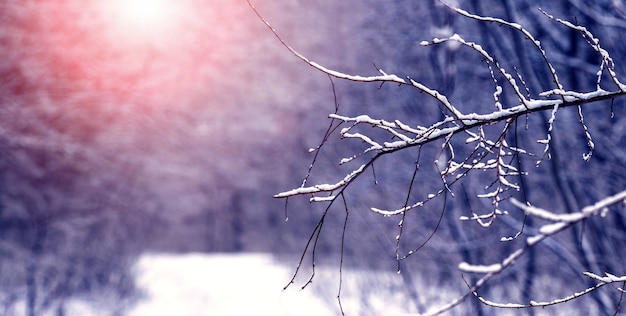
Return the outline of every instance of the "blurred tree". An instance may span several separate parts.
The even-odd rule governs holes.
[[[132,152],[119,153],[115,138],[133,137],[130,133],[109,134],[128,113],[119,104],[124,102],[124,96],[111,92],[112,86],[89,89],[101,79],[84,74],[95,70],[80,63],[77,56],[60,57],[62,47],[66,55],[86,53],[76,46],[85,28],[71,28],[63,23],[79,17],[82,9],[70,3],[27,3],[5,2],[0,5],[0,44],[2,48],[0,100],[0,250],[2,254],[0,276],[0,307],[5,315],[11,315],[23,309],[27,315],[39,315],[55,309],[62,316],[66,300],[78,297],[108,301],[107,308],[121,310],[134,294],[134,284],[130,269],[134,260],[156,227],[155,206],[148,201],[155,199],[154,192],[144,188],[142,174],[147,171],[146,160]]]
[[[157,31],[144,29],[139,37],[127,23],[115,24],[119,12],[108,7],[125,1],[9,1],[0,3],[0,77],[0,253],[0,303],[6,315],[17,314],[23,306],[31,316],[63,309],[70,299],[103,300],[106,308],[121,309],[134,289],[131,267],[136,257],[145,251],[185,252],[190,251],[263,251],[292,252],[299,246],[285,235],[302,235],[303,231],[284,225],[280,202],[269,198],[282,183],[290,182],[294,176],[277,171],[294,163],[282,155],[297,144],[284,136],[293,127],[299,114],[290,114],[289,108],[308,88],[293,89],[286,84],[297,78],[310,87],[317,86],[314,79],[283,76],[282,71],[298,74],[304,65],[269,65],[283,49],[273,47],[273,40],[257,22],[245,3],[223,2],[174,1],[182,8],[173,18],[182,18]]]

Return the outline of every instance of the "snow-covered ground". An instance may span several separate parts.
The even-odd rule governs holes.
[[[290,272],[288,268],[277,265],[270,256],[258,254],[225,255],[207,254],[174,255],[156,254],[143,256],[138,263],[138,286],[146,291],[144,300],[140,301],[127,315],[132,316],[144,316],[173,315],[184,316],[207,315],[333,315],[338,312],[330,309],[326,302],[315,296],[313,291],[281,290],[290,278]]]
[[[306,273],[290,288],[283,290],[284,285],[291,279],[294,267],[281,264],[269,254],[144,254],[134,266],[137,285],[142,293],[132,306],[118,306],[104,295],[88,298],[65,301],[63,315],[98,316],[125,315],[130,316],[190,316],[269,315],[273,316],[288,315],[340,315],[337,297],[339,275],[337,267],[317,267],[314,282],[304,290],[299,289],[309,277]],[[417,274],[413,275],[414,295],[410,297],[407,285],[399,274],[389,271],[380,271],[344,269],[342,288],[342,305],[347,315],[400,315],[423,312],[427,309],[450,301],[460,295],[459,289],[447,284],[429,284]],[[576,306],[562,306],[555,309],[535,310],[538,315],[576,315]],[[14,316],[26,315],[23,301],[4,314]],[[520,315],[526,312],[517,310],[491,310],[497,315]],[[450,315],[464,314],[464,306],[459,306]],[[46,311],[45,316],[61,315],[54,308]]]
[[[97,316],[123,315],[132,316],[190,316],[269,315],[273,316],[288,315],[341,315],[336,297],[339,285],[338,266],[317,266],[314,282],[304,289],[300,289],[309,277],[304,266],[302,276],[287,290],[282,289],[290,280],[295,267],[280,263],[269,254],[144,254],[134,266],[137,286],[141,293],[131,306],[119,306],[105,295],[68,300],[63,303],[64,315]],[[459,295],[453,289],[429,286],[420,288],[413,298],[407,296],[407,286],[402,280],[402,276],[392,271],[355,270],[344,268],[341,296],[343,308],[347,315],[400,315],[422,311],[433,304],[438,305]],[[17,303],[9,314],[13,316],[26,315],[24,302]],[[45,311],[44,316],[60,315],[54,307]],[[415,274],[415,286],[426,283]]]
[[[294,267],[281,264],[269,254],[144,254],[135,266],[136,281],[142,295],[131,307],[117,306],[104,296],[73,300],[65,302],[63,315],[98,316],[178,316],[293,315],[314,316],[341,315],[336,298],[339,278],[337,267],[317,266],[314,282],[304,290],[300,290],[301,285],[307,281],[309,275],[305,273],[293,286],[283,291],[283,287],[291,278]],[[425,281],[417,274],[413,274],[414,296],[410,297],[401,275],[390,271],[380,271],[344,269],[342,289],[342,304],[346,315],[399,315],[414,314],[448,302],[460,295],[459,289],[450,284],[433,284]],[[538,315],[576,315],[581,313],[580,306],[561,305],[557,307],[533,310]],[[486,315],[524,315],[527,311],[514,309],[508,310],[485,308]],[[23,302],[14,307],[8,315],[15,316],[26,315]],[[466,315],[465,305],[456,308],[447,315]],[[559,286],[546,279],[541,279],[542,287]],[[43,316],[58,316],[58,312],[51,308]],[[497,300],[507,300],[496,296]],[[599,314],[595,312],[584,314]]]
[[[283,291],[284,287],[291,278],[295,267],[281,264],[268,254],[187,254],[183,255],[149,254],[143,256],[137,263],[137,284],[144,292],[144,298],[128,311],[128,316],[152,316],[169,315],[186,316],[209,315],[341,315],[336,297],[339,284],[338,267],[317,266],[314,282],[304,290],[300,289],[310,275],[304,272],[294,285]],[[430,286],[422,289],[413,300],[407,296],[407,289],[400,275],[392,271],[377,271],[344,269],[341,295],[343,308],[347,315],[400,315],[416,312],[434,304],[438,305],[456,297],[459,293],[451,289]],[[415,283],[423,283],[416,274]]]

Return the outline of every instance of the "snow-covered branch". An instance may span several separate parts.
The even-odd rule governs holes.
[[[545,62],[557,88],[539,92],[540,98],[536,99],[524,96],[515,78],[484,49],[478,44],[466,41],[458,34],[442,39],[436,38],[429,42],[423,40],[422,45],[435,45],[450,41],[456,41],[474,50],[497,69],[500,74],[511,87],[520,103],[514,106],[502,107],[497,98],[502,92],[502,88],[497,85],[495,94],[498,110],[488,113],[462,113],[447,97],[436,90],[410,78],[404,79],[397,75],[378,69],[381,75],[370,76],[352,75],[326,68],[310,60],[285,43],[265,19],[261,18],[289,51],[314,68],[332,77],[359,82],[388,82],[411,86],[430,96],[442,105],[451,115],[429,125],[412,126],[397,119],[391,122],[362,115],[351,117],[332,113],[329,117],[352,125],[341,130],[340,134],[343,138],[358,139],[369,145],[362,152],[340,159],[339,163],[344,164],[371,152],[377,153],[373,160],[383,155],[411,147],[424,145],[446,137],[500,122],[511,122],[519,117],[546,110],[551,110],[546,139],[538,139],[537,142],[544,145],[543,157],[550,158],[550,145],[556,113],[559,109],[613,99],[626,94],[626,90],[616,76],[612,59],[605,50],[600,47],[599,42],[588,30],[559,19],[556,21],[581,32],[603,59],[599,72],[607,70],[618,87],[617,91],[606,91],[598,84],[595,91],[581,92],[564,90],[558,79],[556,71],[548,59],[539,41],[534,38],[531,33],[520,25],[497,18],[482,17],[457,8],[452,9],[464,16],[481,21],[498,23],[512,28],[520,32],[531,41]],[[334,191],[350,184],[369,165],[365,164],[334,184],[318,184],[282,192],[274,196],[280,198],[298,195]],[[379,140],[360,132],[350,132],[358,125],[368,125],[385,131],[393,141]],[[512,175],[518,173],[506,173],[502,167],[514,172],[514,167],[498,158],[498,182],[510,188],[516,188],[516,184],[507,181],[505,175]],[[497,166],[493,164],[460,164],[450,161],[454,168],[477,169],[486,170]],[[594,145],[580,111],[579,119],[584,129],[590,152],[582,155],[586,161],[590,158]],[[499,154],[509,154],[501,151],[504,142],[488,140],[484,136],[482,142],[497,144]],[[394,211],[381,211],[385,214],[399,214],[424,202],[418,202],[412,206]],[[504,188],[500,187],[480,197],[494,197]],[[493,218],[498,211],[496,206],[495,212],[486,218]],[[473,218],[480,222],[483,217],[477,216]],[[312,201],[329,201],[325,198]],[[501,136],[506,136],[506,130]],[[455,173],[450,171],[446,175]]]
[[[517,262],[528,250],[547,238],[559,233],[575,224],[580,222],[592,216],[603,215],[613,206],[626,203],[626,190],[605,198],[576,212],[564,214],[558,214],[511,199],[512,204],[520,208],[527,214],[533,217],[554,222],[540,227],[537,234],[527,238],[524,246],[512,252],[500,262],[487,265],[462,262],[458,267],[460,271],[468,273],[477,273],[486,274],[472,285],[467,295],[472,294],[485,304],[493,307],[504,308],[516,308],[541,307],[559,304],[582,296],[610,283],[626,281],[626,276],[618,277],[605,272],[606,276],[602,277],[589,272],[580,272],[586,276],[599,282],[596,285],[566,297],[547,301],[532,301],[526,304],[497,303],[480,296],[477,291],[489,281]],[[462,302],[464,298],[462,297],[444,306],[432,310],[427,315],[437,315],[449,310]]]
[[[398,120],[391,122],[372,118],[365,115],[350,117],[333,114],[328,116],[353,125],[342,130],[342,136],[346,138],[358,138],[371,145],[360,153],[340,159],[340,163],[346,163],[365,153],[374,152],[380,155],[391,153],[407,148],[427,144],[446,137],[468,131],[478,127],[513,119],[536,112],[552,109],[554,114],[554,109],[581,105],[606,100],[610,100],[626,94],[626,92],[618,91],[606,91],[602,89],[587,93],[563,92],[563,95],[568,95],[573,97],[566,100],[557,99],[530,100],[526,103],[485,114],[472,113],[460,115],[455,119],[463,125],[451,124],[455,121],[451,118],[434,123],[430,126],[418,126],[412,127]],[[274,197],[281,198],[297,195],[333,191],[351,183],[354,178],[363,172],[364,165],[349,174],[342,180],[332,185],[322,184],[299,188],[279,193]],[[385,131],[398,140],[392,141],[377,141],[361,133],[347,133],[358,124],[365,124]],[[482,169],[491,165],[476,165],[469,169]],[[549,138],[545,140],[538,140],[539,143],[545,144],[549,143]],[[553,89],[548,95],[555,93]],[[402,213],[401,209],[396,213]],[[545,152],[549,151],[547,146]]]
[[[498,25],[523,40],[530,49],[516,59],[502,53],[493,43],[446,29],[443,35],[419,43],[423,50],[463,49],[470,56],[477,56],[481,62],[475,64],[486,68],[484,89],[476,89],[477,84],[471,83],[474,90],[459,97],[447,88],[434,85],[409,74],[391,73],[377,67],[375,75],[356,75],[323,66],[303,55],[287,44],[264,18],[257,14],[290,53],[313,68],[331,77],[359,83],[389,83],[418,91],[426,100],[418,105],[436,114],[415,118],[393,113],[382,115],[336,111],[328,116],[336,126],[333,133],[324,135],[324,143],[333,135],[347,143],[348,152],[333,158],[335,163],[345,166],[357,164],[344,173],[325,175],[335,179],[310,185],[306,180],[298,187],[276,194],[276,199],[305,195],[310,201],[324,203],[325,210],[307,245],[313,240],[313,252],[327,212],[340,196],[347,213],[346,190],[370,169],[377,185],[375,166],[384,157],[402,157],[400,153],[415,153],[410,148],[419,150],[418,159],[411,167],[413,172],[405,199],[391,201],[391,207],[369,206],[372,212],[385,216],[400,216],[396,241],[396,258],[399,263],[417,250],[411,250],[404,256],[400,252],[409,241],[403,242],[405,219],[417,209],[426,209],[431,205],[444,205],[435,232],[443,219],[449,197],[472,195],[473,203],[467,202],[465,213],[454,218],[474,222],[487,229],[513,210],[521,210],[524,216],[522,228],[514,237],[499,239],[517,245],[493,264],[461,262],[457,268],[464,273],[483,274],[475,282],[468,283],[469,291],[463,296],[432,310],[427,314],[439,314],[449,310],[473,296],[486,305],[501,308],[523,308],[554,305],[581,297],[611,283],[626,282],[626,276],[601,275],[582,271],[583,275],[597,283],[593,286],[565,297],[548,301],[528,301],[522,304],[498,303],[486,299],[478,294],[488,282],[511,267],[531,249],[550,238],[593,216],[606,214],[608,209],[626,201],[626,190],[580,209],[566,181],[559,181],[557,185],[570,214],[542,208],[532,203],[527,180],[532,172],[528,165],[534,165],[539,170],[555,158],[562,130],[561,120],[573,121],[575,128],[583,127],[579,139],[584,139],[587,148],[580,156],[585,163],[592,160],[598,147],[589,118],[594,107],[610,105],[612,119],[614,100],[626,96],[626,85],[622,84],[614,60],[590,29],[553,16],[543,11],[536,15],[574,35],[581,34],[580,46],[586,45],[592,55],[600,57],[596,71],[588,71],[583,74],[563,69],[560,61],[555,65],[551,59],[555,57],[550,50],[564,49],[559,44],[543,42],[523,24],[496,17],[484,16],[451,6],[452,11],[474,23]],[[436,176],[420,183],[420,175],[430,172],[418,167],[422,159],[430,159]],[[571,75],[589,77],[587,89],[569,79]],[[532,61],[520,67],[511,64],[523,59]],[[413,193],[413,186],[421,185],[419,192]],[[529,117],[538,118],[531,126]],[[534,223],[525,231],[527,221]],[[472,100],[475,95],[485,100]],[[467,183],[471,190],[463,188]]]

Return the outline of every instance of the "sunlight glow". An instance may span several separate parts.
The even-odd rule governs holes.
[[[155,39],[163,39],[167,36],[171,36],[174,31],[181,22],[181,17],[185,8],[184,2],[173,0],[111,0],[102,2],[108,25],[107,27],[113,30],[120,39],[136,42],[142,42],[151,41]]]
[[[134,24],[138,27],[156,27],[163,23],[166,23],[168,16],[168,12],[173,11],[172,3],[165,0],[128,0],[124,1],[122,0],[120,4],[120,17],[125,23]]]
[[[62,1],[44,1],[36,6],[33,22],[41,31],[42,50],[41,56],[59,86],[96,91],[104,96],[124,100],[118,104],[133,104],[134,108],[154,109],[160,106],[173,106],[195,97],[195,91],[207,92],[207,81],[220,80],[230,61],[235,59],[231,52],[243,51],[237,43],[247,31],[238,17],[247,12],[243,4],[238,7],[229,1],[165,0],[66,0]],[[235,33],[245,29],[244,33]]]

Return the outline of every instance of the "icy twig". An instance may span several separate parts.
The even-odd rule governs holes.
[[[555,305],[567,302],[583,296],[592,292],[608,284],[619,282],[621,283],[626,282],[626,276],[622,276],[618,277],[608,273],[606,273],[606,277],[601,277],[595,274],[588,272],[583,272],[584,275],[600,282],[579,292],[574,293],[565,297],[555,299],[548,301],[531,301],[527,304],[503,303],[499,303],[488,300],[474,292],[474,296],[482,303],[490,307],[503,308],[520,308],[545,307]]]
[[[307,194],[311,194],[321,192],[331,192],[339,189],[343,187],[350,182],[364,171],[367,165],[368,164],[364,164],[344,177],[341,181],[333,184],[320,184],[312,186],[306,187],[301,187],[274,195],[275,198],[282,198],[290,196]]]
[[[463,16],[480,21],[487,22],[491,22],[506,26],[515,30],[523,34],[534,46],[543,58],[544,62],[548,69],[552,77],[554,83],[558,89],[563,89],[562,85],[559,81],[556,71],[547,57],[545,50],[543,49],[539,40],[535,39],[533,35],[527,30],[519,24],[507,21],[499,18],[491,17],[486,17],[473,14],[459,8],[447,6],[451,9]]]
[[[447,38],[436,38],[431,41],[422,41],[419,45],[425,46],[443,43],[449,41],[457,42],[472,49],[480,54],[489,63],[495,66],[496,68],[509,84],[522,104],[526,104],[528,101],[521,92],[514,78],[501,66],[497,60],[493,57],[477,43],[466,41],[459,34],[455,34]],[[502,108],[498,101],[498,97],[502,90],[493,76],[493,72],[490,66],[490,71],[494,80],[496,83],[496,93],[494,93],[494,97],[496,100],[497,109],[502,110]]]
[[[615,66],[613,60],[605,49],[600,46],[600,42],[586,27],[573,24],[570,22],[562,19],[556,18],[542,10],[540,11],[549,18],[571,29],[578,31],[594,50],[600,55],[602,62],[599,70],[597,74],[598,77],[597,82],[597,89],[600,89],[600,83],[603,70],[606,70],[609,74],[610,78],[620,91],[626,91],[626,85],[623,84],[618,80],[617,75],[614,70]]]
[[[559,304],[581,296],[593,291],[609,283],[626,281],[626,276],[620,277],[610,276],[600,277],[585,271],[583,274],[601,282],[581,292],[575,293],[567,297],[546,302],[538,302],[532,301],[527,304],[495,303],[478,296],[477,291],[495,276],[501,273],[511,266],[531,248],[541,241],[589,217],[600,214],[609,207],[621,203],[626,203],[626,190],[611,196],[607,197],[591,205],[584,207],[578,212],[567,214],[557,214],[511,199],[513,204],[532,216],[556,222],[556,223],[544,225],[540,230],[539,234],[528,238],[524,247],[517,249],[499,263],[488,265],[477,265],[466,263],[462,263],[458,266],[462,271],[476,273],[484,273],[485,275],[476,281],[470,288],[466,294],[442,306],[430,310],[426,315],[438,315],[450,310],[461,303],[471,295],[476,297],[483,303],[493,307],[506,308],[517,308],[538,307]]]
[[[559,109],[559,104],[555,104],[551,112],[550,118],[548,120],[548,129],[546,139],[543,139],[537,140],[537,142],[544,145],[544,150],[542,158],[536,162],[536,166],[539,166],[545,157],[546,158],[551,159],[550,150],[550,144],[552,139],[552,135],[554,123],[558,109]]]
[[[588,128],[584,121],[584,117],[582,112],[582,108],[581,106],[577,106],[577,112],[581,126],[583,129],[585,134],[585,138],[587,142],[587,145],[589,149],[589,153],[583,154],[583,158],[586,162],[590,160],[594,150],[595,146]]]
[[[527,246],[519,250],[521,255],[525,250],[535,245],[548,237],[558,233],[571,226],[591,216],[599,214],[605,210],[610,206],[626,201],[626,190],[615,195],[606,198],[592,205],[585,207],[579,212],[564,214],[556,214],[518,201],[513,199],[512,203],[521,209],[526,213],[532,216],[555,222],[555,223],[543,225],[539,230],[539,234],[527,238]],[[553,305],[568,301],[586,294],[602,286],[612,282],[621,282],[626,280],[626,277],[616,277],[609,275],[605,278],[598,277],[585,271],[585,275],[596,279],[601,282],[595,286],[578,293],[563,298],[545,302],[536,302],[532,301],[527,305],[523,305],[523,307],[533,307]],[[495,307],[502,307],[502,304],[498,304],[482,300],[484,302]],[[517,258],[508,257],[512,259]]]
[[[408,78],[410,85],[429,95],[435,99],[439,102],[449,111],[450,111],[456,120],[460,120],[463,115],[448,99],[446,96],[438,92],[437,90],[429,88],[423,84],[416,81],[412,79]]]

